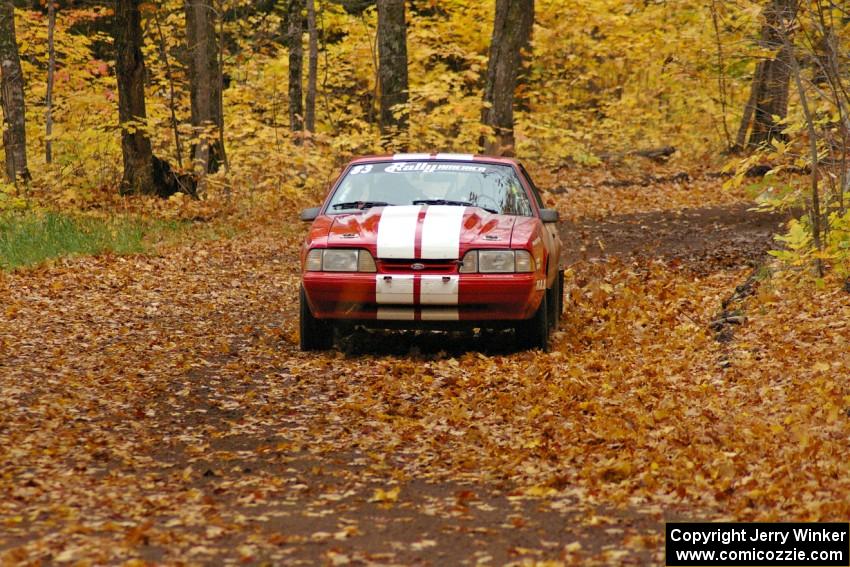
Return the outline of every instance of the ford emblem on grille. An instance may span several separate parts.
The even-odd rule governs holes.
[[[425,265],[421,263],[415,263],[411,265],[411,268],[414,270],[423,270],[425,267]]]

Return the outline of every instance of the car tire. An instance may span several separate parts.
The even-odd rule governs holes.
[[[548,297],[547,299],[550,310],[548,316],[548,321],[551,331],[557,331],[563,315],[564,297],[564,271],[560,269],[557,273],[551,289],[547,290]]]
[[[557,284],[558,288],[557,295],[556,324],[556,327],[563,317],[564,311],[564,284],[565,276],[563,270],[559,270],[557,276]]]
[[[540,305],[534,314],[530,319],[521,322],[516,328],[517,340],[519,345],[524,348],[533,349],[539,349],[548,353],[549,333],[550,330],[548,320],[549,309],[547,299],[550,293],[547,291],[543,295]]]
[[[547,321],[550,331],[553,331],[557,329],[558,319],[557,312],[558,306],[558,302],[557,298],[558,294],[558,281],[556,276],[551,288],[546,289],[546,299],[548,310],[547,317]]]
[[[333,325],[329,322],[320,320],[314,317],[309,307],[303,287],[301,287],[299,296],[300,304],[300,319],[299,323],[300,333],[300,349],[303,351],[318,351],[330,349],[333,345]]]

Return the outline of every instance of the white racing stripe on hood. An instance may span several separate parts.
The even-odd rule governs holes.
[[[378,258],[387,259],[415,259],[415,242],[418,217],[422,207],[418,205],[412,206],[406,205],[404,206],[391,206],[385,207],[379,221],[377,237],[377,252]]]
[[[421,250],[420,259],[458,259],[462,221],[466,208],[459,206],[438,206],[428,206],[422,229]]]

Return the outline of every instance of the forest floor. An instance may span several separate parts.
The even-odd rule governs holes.
[[[302,354],[297,347],[298,232],[268,226],[231,238],[170,247],[157,255],[78,257],[0,277],[0,563],[326,563],[458,564],[463,563],[663,563],[663,522],[673,519],[832,519],[845,517],[850,480],[841,459],[850,427],[848,386],[832,377],[850,373],[846,342],[850,297],[836,286],[815,292],[748,279],[771,246],[784,218],[753,213],[741,199],[721,195],[716,182],[653,188],[583,189],[556,198],[568,218],[562,225],[568,271],[567,311],[550,353],[516,352],[505,332],[462,335],[360,332],[329,354]],[[748,318],[720,340],[713,325],[728,298]],[[599,215],[598,199],[615,205]]]

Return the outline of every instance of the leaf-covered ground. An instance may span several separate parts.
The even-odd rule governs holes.
[[[568,563],[661,562],[663,520],[719,518],[781,520],[845,519],[850,511],[847,466],[850,295],[831,282],[822,291],[779,277],[750,286],[735,299],[739,325],[718,340],[715,323],[722,305],[748,277],[778,220],[754,220],[743,206],[727,203],[700,210],[664,210],[663,200],[640,201],[643,190],[691,196],[694,203],[718,187],[692,185],[619,188],[625,214],[592,221],[584,212],[599,210],[590,192],[552,197],[574,213],[563,234],[571,250],[567,313],[549,354],[513,351],[508,334],[465,335],[361,334],[344,340],[339,351],[318,356],[297,350],[297,232],[266,227],[234,238],[174,247],[154,256],[78,258],[1,276],[0,297],[0,558],[4,562],[160,563],[249,562],[507,563],[552,560]]]

